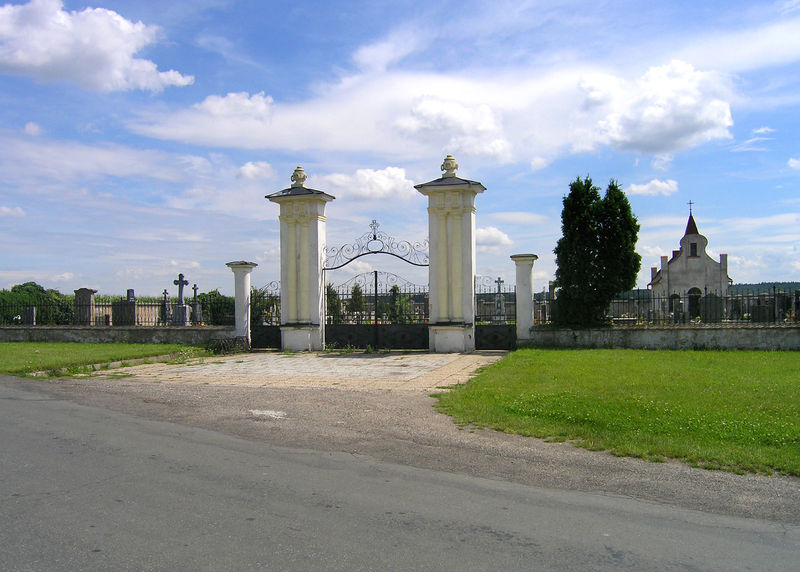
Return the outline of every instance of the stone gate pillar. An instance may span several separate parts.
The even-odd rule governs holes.
[[[534,261],[538,259],[538,256],[534,254],[517,254],[510,256],[516,266],[516,325],[517,341],[523,341],[531,339],[531,335],[530,331],[533,325],[533,271]]]
[[[470,352],[475,350],[474,298],[475,252],[475,196],[487,189],[479,182],[463,179],[455,175],[458,165],[452,155],[447,155],[441,167],[445,174],[440,178],[414,187],[428,199],[430,263],[429,278],[430,313],[429,328],[430,350],[434,352]]]
[[[251,282],[250,275],[253,268],[257,266],[256,263],[244,261],[236,261],[225,264],[233,271],[235,279],[235,328],[236,336],[246,338],[249,346],[251,341],[250,315],[251,293]]]
[[[281,326],[282,349],[296,351],[324,349],[324,283],[323,272],[326,235],[325,214],[326,203],[336,198],[324,192],[305,187],[306,174],[299,165],[291,176],[292,186],[265,197],[280,206]]]

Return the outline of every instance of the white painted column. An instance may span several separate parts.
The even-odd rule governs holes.
[[[227,265],[233,271],[235,279],[235,328],[236,336],[246,338],[249,346],[251,341],[250,320],[251,288],[251,270],[258,265],[252,262],[242,261],[228,262]]]
[[[475,248],[475,196],[486,189],[481,183],[460,178],[455,175],[458,165],[452,156],[448,154],[442,165],[443,177],[414,187],[428,199],[430,259],[429,286],[430,320],[429,325],[430,351],[442,353],[475,351],[474,300]]]
[[[534,254],[517,254],[510,256],[516,266],[516,329],[518,341],[531,340],[531,329],[534,323],[533,318],[533,271],[534,261],[538,259],[538,256]]]
[[[326,229],[325,204],[335,198],[327,193],[305,187],[306,176],[301,166],[297,168],[291,176],[293,186],[265,197],[280,205],[281,242],[280,247],[281,281],[281,333],[283,350],[299,351],[322,350],[324,346],[324,282],[323,275]]]

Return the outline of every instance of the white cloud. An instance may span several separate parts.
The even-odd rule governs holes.
[[[638,195],[657,196],[659,195],[668,196],[678,191],[678,183],[674,180],[670,179],[663,181],[656,179],[654,179],[644,184],[630,184],[625,192],[629,195]]]
[[[25,125],[23,130],[25,134],[32,136],[37,136],[42,133],[42,129],[37,123],[33,122],[29,122]]]
[[[404,132],[415,133],[426,130],[455,132],[460,133],[489,132],[498,129],[498,121],[489,105],[481,104],[470,106],[455,100],[445,100],[439,97],[425,96],[415,102],[407,115],[398,119],[396,125]]]
[[[134,57],[136,53],[157,41],[159,32],[157,27],[129,21],[113,11],[100,8],[87,8],[82,11],[64,11],[61,0],[33,0],[23,5],[6,4],[0,8],[0,72],[30,76],[42,81],[71,81],[83,87],[103,92],[138,89],[158,92],[169,86],[184,86],[193,83],[194,78],[172,70],[160,72],[152,61]]]
[[[374,72],[382,72],[390,65],[399,61],[419,48],[423,45],[419,34],[415,34],[404,30],[394,32],[384,40],[358,48],[352,58],[361,70]]]
[[[179,261],[172,259],[174,260],[170,260],[170,265],[174,268],[188,268],[193,269],[200,268],[201,264],[196,261],[186,262],[188,261]]]
[[[27,216],[25,212],[22,208],[18,206],[13,208],[5,206],[0,206],[0,217],[22,217]]]
[[[652,166],[656,169],[662,171],[666,171],[669,167],[674,159],[674,155],[670,153],[659,153],[654,156],[651,162]]]
[[[86,177],[111,176],[121,177],[138,176],[167,181],[178,181],[184,176],[184,170],[180,168],[173,156],[157,151],[140,150],[118,145],[91,146],[74,141],[57,141],[38,138],[34,139],[26,138],[4,137],[0,133],[0,145],[5,150],[0,156],[0,167],[7,182],[34,181],[45,179],[52,181],[67,181],[78,180]]]
[[[732,72],[742,72],[766,67],[790,64],[800,59],[800,19],[796,18],[783,18],[777,22],[724,33],[715,32],[699,38],[692,39],[684,50],[677,56],[698,66],[710,66]]]
[[[491,226],[477,228],[475,233],[476,243],[477,247],[496,247],[509,246],[513,244],[513,242],[507,234],[495,227]]]
[[[407,178],[405,169],[397,167],[387,167],[381,170],[359,169],[352,175],[337,173],[325,175],[319,177],[325,190],[340,198],[354,198],[382,200],[387,199],[394,199],[407,200],[419,196],[413,186],[413,182]]]
[[[604,116],[596,123],[600,140],[620,149],[648,153],[666,153],[687,148],[716,139],[726,139],[731,137],[728,128],[733,124],[729,103],[723,99],[727,89],[726,80],[718,74],[698,71],[690,64],[675,60],[669,64],[650,68],[635,84],[623,86],[611,85],[600,97],[595,93],[604,87],[596,85],[589,81],[583,85],[586,102],[600,101],[604,110]]]
[[[790,168],[795,169],[800,169],[800,159],[794,158],[790,158],[787,162],[787,164]]]
[[[269,163],[261,161],[256,162],[248,162],[240,167],[237,173],[237,177],[250,180],[265,179],[269,179],[273,178],[275,174],[273,169]]]
[[[546,168],[550,163],[549,159],[542,157],[538,156],[534,157],[530,160],[530,166],[532,171],[537,171]]]
[[[489,139],[484,139],[478,136],[463,136],[461,137],[452,137],[446,148],[448,150],[454,153],[465,154],[472,156],[481,156],[493,159],[502,163],[510,162],[512,160],[511,143],[501,138]]]
[[[751,130],[754,135],[765,134],[771,133],[775,131],[776,130],[767,126],[762,127]]]
[[[393,160],[415,160],[421,157],[451,152],[492,162],[515,162],[524,151],[535,171],[567,153],[591,151],[602,145],[647,154],[671,158],[671,153],[715,139],[730,138],[731,116],[727,80],[717,74],[697,71],[687,63],[673,62],[669,65],[651,68],[638,80],[598,73],[588,68],[561,68],[557,70],[507,69],[486,76],[478,73],[411,73],[392,70],[344,77],[337,83],[318,87],[311,98],[294,102],[277,102],[263,92],[252,94],[246,92],[207,96],[202,102],[181,110],[143,113],[128,124],[133,131],[151,137],[219,147],[252,149],[309,150],[342,153],[357,151],[382,155]]]
[[[761,152],[766,151],[769,149],[762,143],[773,140],[773,138],[755,136],[731,148],[733,152],[752,152],[756,151]]]
[[[800,213],[784,213],[780,214],[761,217],[733,218],[721,221],[726,228],[735,229],[736,233],[760,231],[765,229],[773,233],[783,233],[787,231],[795,234],[797,228],[800,227]]]
[[[240,119],[250,120],[257,119],[264,119],[269,117],[271,107],[273,103],[273,99],[262,92],[250,96],[247,92],[229,93],[223,97],[212,95],[208,97],[202,102],[193,107],[216,118],[229,120]]]

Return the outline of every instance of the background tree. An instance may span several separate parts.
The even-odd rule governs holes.
[[[404,324],[411,321],[411,309],[409,296],[403,296],[398,285],[394,284],[390,290],[390,295],[388,317],[390,322],[397,324]]]
[[[202,306],[203,312],[203,317],[206,324],[211,325],[234,325],[235,321],[235,298],[231,296],[226,296],[221,294],[217,288],[207,293],[202,293],[198,294],[198,300]]]
[[[12,286],[10,290],[0,290],[0,302],[2,306],[0,323],[16,323],[15,316],[23,313],[25,308],[36,308],[36,323],[40,325],[66,325],[72,323],[74,311],[74,296],[65,295],[54,289],[46,289],[33,281]]]
[[[555,282],[558,289],[554,319],[559,324],[575,326],[596,326],[604,323],[606,310],[615,295],[634,286],[641,261],[635,250],[639,226],[632,212],[627,198],[614,180],[609,183],[605,196],[601,199],[598,187],[594,186],[590,177],[578,178],[570,184],[570,192],[563,198],[562,221],[562,235],[555,248],[557,269]]]
[[[327,320],[329,324],[341,324],[343,320],[342,309],[342,304],[337,292],[332,284],[328,283],[326,286],[326,306]]]
[[[641,266],[641,257],[635,250],[640,225],[632,212],[629,201],[616,180],[611,179],[599,208],[599,239],[598,264],[601,274],[604,278],[600,285],[600,292],[603,299],[609,302],[623,291],[635,288],[637,275]]]
[[[359,284],[353,284],[351,291],[351,296],[348,305],[348,312],[355,315],[357,323],[360,323],[362,318],[362,314],[365,310],[365,301],[362,290]]]
[[[280,298],[272,292],[266,286],[259,288],[251,285],[250,323],[253,325],[259,325],[263,323],[270,325],[274,324],[279,316]]]

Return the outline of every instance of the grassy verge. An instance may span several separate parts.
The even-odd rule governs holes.
[[[437,395],[437,409],[452,416],[457,423],[560,441],[569,440],[592,450],[607,450],[617,455],[639,457],[656,461],[668,458],[682,459],[696,466],[744,472],[773,472],[800,475],[800,352],[748,352],[603,350],[520,350],[487,368],[467,384]]]
[[[0,343],[0,373],[9,375],[22,376],[41,371],[48,372],[53,375],[82,373],[91,370],[92,365],[101,364],[166,355],[172,355],[180,359],[206,354],[202,348],[176,344],[132,344],[116,343],[100,344],[78,343],[52,343],[20,342],[18,343]]]

